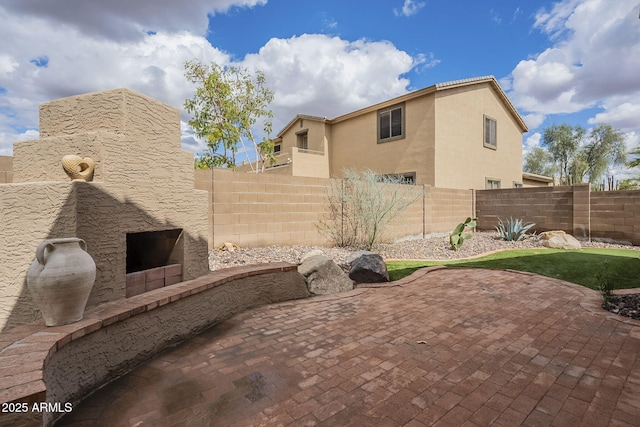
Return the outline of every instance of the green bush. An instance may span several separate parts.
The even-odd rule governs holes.
[[[536,225],[533,223],[526,224],[520,219],[513,220],[515,219],[510,218],[510,219],[506,221],[506,225],[500,218],[499,220],[499,224],[496,228],[502,240],[511,241],[518,241],[522,239],[525,235],[528,230]]]

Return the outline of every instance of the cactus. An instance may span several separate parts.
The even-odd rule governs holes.
[[[472,218],[468,217],[463,223],[458,224],[452,233],[450,234],[449,239],[452,250],[457,251],[461,247],[465,240],[469,239],[473,236],[469,233],[464,234],[465,228],[473,228],[476,226],[477,218]]]

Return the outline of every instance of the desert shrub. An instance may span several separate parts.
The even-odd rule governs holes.
[[[387,225],[409,206],[417,200],[419,196],[412,194],[412,187],[408,185],[402,185],[402,178],[391,177],[377,174],[370,170],[359,170],[345,169],[343,172],[344,180],[333,180],[328,190],[327,198],[329,207],[327,217],[319,222],[318,229],[337,246],[359,246],[370,250],[378,240]]]
[[[525,224],[522,219],[515,219],[509,218],[505,223],[499,218],[499,223],[496,228],[502,240],[511,241],[520,241],[525,235],[528,230],[536,225],[532,223]]]

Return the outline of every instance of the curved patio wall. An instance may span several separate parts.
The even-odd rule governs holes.
[[[152,291],[121,301],[104,304],[86,312],[83,320],[69,325],[46,328],[41,322],[16,328],[2,337],[0,356],[0,403],[26,403],[30,409],[41,401],[64,409],[66,404],[74,405],[96,388],[117,378],[169,346],[174,345],[239,312],[260,305],[295,299],[306,298],[309,294],[303,277],[298,273],[295,264],[275,263],[218,270],[196,279]],[[34,412],[30,410],[25,413],[0,414],[0,425],[50,425],[65,412]]]

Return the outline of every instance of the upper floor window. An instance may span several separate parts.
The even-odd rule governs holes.
[[[378,111],[378,142],[385,142],[404,138],[405,119],[404,118],[404,104]]]
[[[490,148],[497,149],[497,125],[496,120],[489,117],[485,115],[484,118],[484,146]]]
[[[275,144],[274,147],[274,152],[275,154],[279,154],[281,151],[281,144]]]
[[[305,150],[309,149],[308,148],[308,133],[307,131],[304,131],[296,133],[297,137],[297,148]]]

